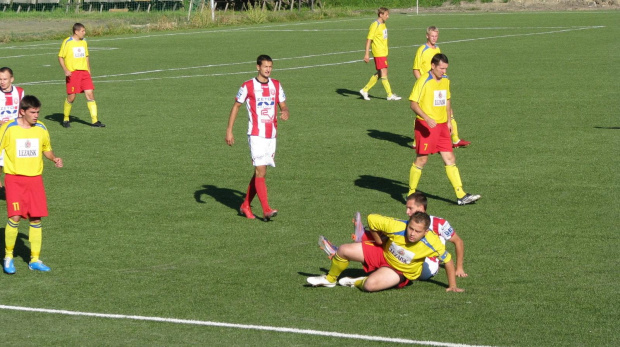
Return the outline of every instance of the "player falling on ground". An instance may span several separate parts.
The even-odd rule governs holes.
[[[273,65],[272,59],[266,55],[260,55],[257,59],[257,66],[258,76],[243,83],[238,92],[229,116],[229,120],[225,140],[229,146],[234,145],[233,126],[239,110],[242,104],[246,103],[249,119],[247,136],[254,168],[254,172],[247,189],[247,193],[240,209],[240,213],[251,219],[256,219],[250,207],[253,199],[257,194],[262,207],[264,219],[268,220],[277,215],[278,211],[269,206],[267,188],[265,181],[267,166],[275,167],[276,136],[277,130],[277,106],[281,112],[280,118],[286,121],[290,117],[283,88],[278,80],[270,78]]]
[[[413,64],[413,74],[417,81],[422,75],[426,75],[431,69],[431,59],[436,54],[441,53],[440,48],[436,45],[439,35],[439,31],[437,27],[433,26],[428,26],[426,33],[427,40],[425,44],[419,47],[416,53]],[[452,128],[451,135],[452,143],[454,148],[461,147],[467,147],[471,142],[460,139],[458,133],[458,129],[453,110],[451,110],[450,119]],[[416,144],[415,139],[414,140],[413,147],[415,150]]]
[[[65,39],[62,43],[58,56],[59,63],[66,77],[66,87],[67,97],[64,103],[63,112],[64,116],[63,121],[63,127],[68,128],[71,126],[70,121],[70,115],[73,103],[77,94],[84,93],[87,100],[87,106],[89,110],[93,127],[106,127],[98,119],[98,110],[94,95],[94,86],[91,76],[91,68],[87,43],[85,39],[86,31],[84,25],[80,23],[74,23],[72,35]]]
[[[5,228],[5,256],[3,264],[4,273],[12,274],[16,272],[13,259],[13,252],[18,234],[18,226],[21,218],[28,218],[30,223],[29,234],[29,239],[31,250],[31,259],[28,266],[32,270],[47,272],[51,269],[40,260],[42,237],[41,218],[48,215],[46,196],[42,178],[43,164],[43,156],[54,162],[55,166],[59,168],[63,167],[63,162],[61,158],[55,156],[51,146],[48,130],[38,119],[41,106],[40,102],[35,96],[25,95],[20,104],[19,117],[10,122],[6,123],[0,127],[0,150],[5,150],[5,164],[4,168],[6,184],[6,201],[8,216],[8,221]]]
[[[14,78],[13,71],[8,67],[2,67],[0,70],[0,88],[2,92],[0,94],[0,126],[5,123],[15,119],[19,114],[19,104],[24,95],[24,91],[21,87],[13,86]],[[0,155],[0,171],[4,164],[4,154],[3,151]],[[4,189],[4,188],[0,180],[0,189]]]
[[[364,60],[367,64],[370,60],[370,53],[371,47],[374,59],[375,67],[377,72],[372,76],[366,86],[359,92],[365,100],[370,100],[368,93],[370,89],[374,86],[380,78],[387,94],[387,100],[401,100],[401,97],[392,93],[391,87],[388,78],[388,64],[387,60],[388,52],[388,32],[385,23],[389,16],[389,9],[382,7],[378,11],[378,18],[370,25],[366,42]]]
[[[399,220],[374,214],[368,215],[368,227],[374,241],[366,241],[341,245],[332,257],[330,269],[327,275],[308,277],[307,282],[313,286],[335,287],[337,283],[343,286],[356,287],[365,291],[371,292],[394,288],[402,288],[411,281],[418,279],[421,274],[425,258],[430,257],[438,257],[445,265],[448,281],[447,292],[460,292],[464,290],[457,287],[455,269],[451,257],[437,235],[427,230],[430,224],[430,218],[426,213],[416,212],[406,221]],[[348,266],[350,261],[356,261],[362,263],[365,271],[370,274],[366,276],[357,278],[345,277],[338,279],[340,275]],[[382,237],[387,238],[384,243]]]

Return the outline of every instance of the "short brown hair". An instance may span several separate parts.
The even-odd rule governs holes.
[[[20,109],[25,111],[31,108],[39,108],[41,107],[41,103],[39,99],[35,96],[31,95],[25,95],[20,102]]]
[[[416,205],[420,205],[424,207],[424,210],[426,210],[428,201],[426,197],[423,193],[419,192],[414,192],[407,197],[406,201],[409,201],[414,200]]]
[[[424,226],[427,231],[430,225],[430,217],[427,213],[423,212],[415,212],[409,219],[408,223],[418,223],[418,224],[422,223]]]

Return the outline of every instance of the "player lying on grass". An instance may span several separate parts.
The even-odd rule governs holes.
[[[464,261],[464,242],[454,230],[448,221],[442,218],[434,216],[430,216],[430,221],[429,230],[435,233],[440,239],[444,245],[448,241],[454,244],[456,259],[456,277],[468,277],[467,273],[465,273],[463,265]],[[406,206],[406,212],[409,217],[417,212],[426,212],[427,206],[427,199],[422,192],[417,192],[407,197]],[[436,257],[426,258],[422,272],[418,280],[428,280],[436,275],[439,269],[439,263]],[[358,211],[354,220],[355,232],[352,237],[355,242],[359,242],[371,240],[371,236],[363,225]],[[330,260],[336,252],[338,248],[323,236],[319,236],[319,247],[326,252]],[[383,237],[382,242],[387,241]]]
[[[307,278],[307,282],[313,286],[334,287],[337,283],[343,286],[356,287],[365,291],[372,292],[379,291],[394,287],[401,288],[407,285],[409,281],[418,279],[422,272],[424,262],[427,257],[438,257],[441,262],[445,264],[448,280],[447,292],[461,292],[465,290],[457,287],[455,269],[451,257],[437,235],[433,233],[428,233],[430,222],[430,216],[423,212],[417,212],[412,214],[408,221],[399,220],[375,214],[368,215],[368,222],[369,232],[374,241],[367,241],[345,244],[340,246],[331,260],[331,266],[327,275],[311,277]],[[350,260],[361,262],[369,275],[357,278],[343,277],[338,282],[338,277],[348,267]],[[386,242],[381,241],[382,236],[387,238]]]

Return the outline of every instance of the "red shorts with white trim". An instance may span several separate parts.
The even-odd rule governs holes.
[[[6,198],[8,218],[19,215],[23,218],[29,218],[44,217],[48,215],[46,196],[43,183],[42,176],[26,176],[5,174]]]
[[[66,86],[67,94],[75,94],[82,93],[86,90],[94,90],[94,85],[89,71],[83,70],[76,70],[71,73],[71,76],[66,77]]]
[[[439,123],[433,128],[429,127],[426,121],[416,118],[415,123],[415,127],[416,153],[426,155],[441,152],[451,152],[453,151],[450,131],[448,127],[447,123]]]
[[[383,247],[378,245],[371,241],[362,241],[362,245],[364,257],[364,261],[363,266],[365,271],[369,273],[378,269],[382,267],[387,267],[391,269],[397,273],[400,277],[400,281],[396,288],[402,288],[409,283],[409,279],[406,278],[402,272],[395,269],[388,264],[384,256]]]
[[[376,70],[380,70],[384,68],[388,68],[388,66],[387,57],[374,57],[374,59]]]

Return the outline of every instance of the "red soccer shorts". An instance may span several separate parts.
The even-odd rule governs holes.
[[[72,76],[66,77],[66,86],[67,94],[75,94],[82,93],[86,90],[94,90],[94,86],[89,72],[85,70],[76,70],[71,73]]]
[[[388,68],[388,66],[387,57],[374,57],[374,59],[376,70],[380,70],[384,68]]]
[[[23,218],[40,217],[44,217],[48,215],[46,197],[43,183],[42,176],[26,176],[5,174],[6,196],[8,218],[19,215]]]
[[[448,127],[447,123],[439,123],[433,128],[429,127],[426,121],[416,118],[415,123],[416,154],[426,155],[441,152],[451,152],[453,151],[450,131]]]
[[[364,259],[363,267],[366,272],[369,273],[378,269],[382,267],[387,267],[391,269],[397,273],[400,278],[400,282],[397,286],[399,289],[404,287],[409,283],[409,279],[406,278],[403,273],[391,267],[387,262],[384,255],[383,247],[374,243],[370,241],[363,241],[362,244]]]

